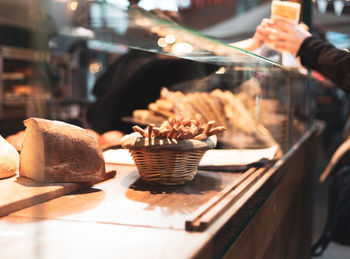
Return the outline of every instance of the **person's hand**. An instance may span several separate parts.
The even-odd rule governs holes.
[[[245,40],[244,40],[237,42],[230,43],[228,44],[248,51],[253,51],[259,48],[260,48],[263,43],[263,37],[261,37],[256,31],[254,35],[254,36]]]
[[[288,52],[294,55],[296,55],[302,43],[306,38],[312,35],[307,31],[289,23],[285,21],[277,19],[273,20],[269,19],[264,19],[261,24],[257,27],[256,32],[259,36],[259,37],[263,39],[264,43],[270,47],[278,51]]]
[[[256,31],[252,38],[251,37],[253,49],[257,49],[260,48],[263,43],[264,38]]]

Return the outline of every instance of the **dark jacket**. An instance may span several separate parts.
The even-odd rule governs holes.
[[[339,87],[346,92],[350,92],[350,53],[346,51],[337,48],[331,44],[327,42],[314,37],[310,37],[305,39],[300,48],[297,54],[300,58],[301,64],[306,67],[317,71],[335,83]]]

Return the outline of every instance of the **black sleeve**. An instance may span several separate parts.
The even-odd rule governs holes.
[[[320,39],[314,37],[310,37],[305,39],[300,48],[297,55],[300,56],[300,60],[302,65],[309,68],[317,71],[334,82],[336,85],[345,91],[350,92],[350,53],[343,50],[337,48],[331,44]]]

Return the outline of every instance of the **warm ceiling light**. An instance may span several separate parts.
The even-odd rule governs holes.
[[[177,55],[184,55],[192,52],[193,50],[193,46],[190,44],[186,42],[179,42],[174,44],[171,49],[174,54]]]
[[[224,74],[226,71],[225,67],[221,67],[214,73],[219,74]]]
[[[171,34],[168,34],[165,38],[166,42],[169,44],[173,44],[175,41],[175,36]]]
[[[78,6],[78,2],[76,1],[74,1],[70,3],[70,8],[72,11],[76,11]]]
[[[161,37],[162,38],[159,38],[157,42],[158,46],[163,48],[163,47],[167,46],[167,43],[165,38]]]

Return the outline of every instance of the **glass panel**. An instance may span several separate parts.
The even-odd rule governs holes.
[[[74,38],[81,38],[88,41],[93,40],[98,40],[105,43],[116,44],[123,44],[129,47],[183,58],[222,66],[234,63],[252,63],[252,66],[259,66],[268,67],[272,65],[279,66],[278,64],[253,54],[226,44],[224,42],[203,36],[197,32],[181,26],[171,21],[166,20],[154,13],[135,7],[130,7],[123,9],[116,5],[108,4],[97,1],[91,1],[84,4],[89,4],[91,9],[90,13],[86,14],[88,17],[83,18],[79,6],[74,10],[66,9],[67,14],[56,18],[57,27],[59,35],[70,36]],[[76,13],[74,16],[81,17],[78,19],[61,21],[62,17],[69,17],[73,16],[71,13]],[[56,7],[51,9],[56,11]]]
[[[48,54],[47,58],[34,62],[35,76],[32,84],[45,93],[46,98],[37,98],[31,102],[33,112],[26,115],[38,114],[54,119],[72,121],[86,127],[91,127],[100,132],[116,129],[128,132],[134,123],[145,124],[156,121],[178,112],[183,112],[192,117],[201,112],[203,121],[214,120],[227,127],[226,133],[220,136],[219,148],[251,148],[264,147],[278,143],[285,152],[296,142],[312,123],[313,93],[314,84],[312,79],[263,57],[229,45],[225,42],[205,36],[171,21],[164,13],[146,11],[138,7],[128,6],[128,1],[33,1],[25,6],[33,10],[32,15],[28,18],[31,22],[20,26],[33,30],[33,48],[41,53]],[[170,96],[177,96],[169,105]],[[176,92],[181,91],[180,98]]]

